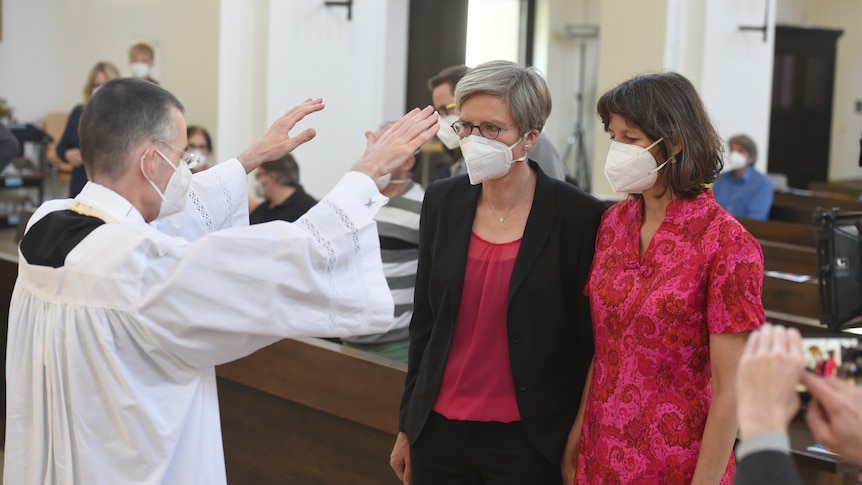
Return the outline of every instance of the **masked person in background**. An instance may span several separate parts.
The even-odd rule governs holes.
[[[83,89],[83,103],[75,106],[69,116],[62,136],[56,146],[56,155],[71,168],[71,176],[69,188],[69,197],[76,197],[89,180],[81,154],[79,134],[78,130],[81,116],[86,105],[92,96],[104,83],[120,77],[119,70],[112,63],[103,61],[95,64],[90,71]]]
[[[192,169],[193,174],[210,168],[212,152],[212,140],[208,131],[203,127],[195,125],[191,125],[187,127],[188,151],[198,157],[199,161],[198,165]]]
[[[439,166],[432,177],[432,181],[451,176],[461,175],[467,172],[459,142],[459,137],[450,128],[458,118],[455,108],[455,92],[457,83],[468,73],[469,67],[462,65],[458,65],[445,68],[427,82],[431,91],[433,106],[438,110],[440,127],[437,136],[446,148],[451,162],[447,165]],[[566,180],[562,160],[550,140],[543,133],[539,133],[538,138],[530,152],[530,159],[537,162],[539,166],[549,177],[559,180]]]
[[[383,270],[392,294],[395,305],[394,324],[388,332],[368,335],[359,335],[341,338],[345,345],[396,360],[407,362],[409,345],[408,328],[413,312],[415,277],[418,264],[418,253],[420,214],[424,193],[423,187],[412,179],[412,170],[421,151],[418,151],[405,159],[403,163],[392,172],[378,179],[377,184],[382,194],[389,198],[389,202],[374,217],[378,227]],[[379,131],[383,131],[392,124],[383,125]]]
[[[149,81],[158,84],[158,83],[152,76],[152,70],[154,63],[155,56],[154,49],[147,43],[140,42],[131,46],[128,53],[129,57],[129,64],[132,77]]]
[[[749,332],[766,321],[762,305],[763,257],[758,243],[739,222],[718,205],[706,185],[714,181],[721,168],[721,142],[693,85],[678,73],[665,73],[633,77],[600,96],[596,107],[611,141],[604,172],[613,190],[631,195],[606,211],[598,233],[594,263],[586,291],[589,298],[595,337],[595,351],[577,459],[577,483],[586,485],[619,483],[704,484],[732,484],[734,469],[732,451],[737,428],[735,408],[736,367]]]
[[[754,167],[757,156],[757,148],[755,142],[746,135],[735,135],[728,140],[730,151],[721,174],[712,188],[717,202],[734,217],[761,220],[768,219],[774,195],[774,188],[770,179],[765,175],[757,171]]]
[[[278,159],[262,163],[255,174],[260,193],[264,200],[258,203],[256,199],[249,198],[250,210],[249,219],[251,224],[258,224],[278,220],[293,222],[297,220],[316,204],[317,200],[306,192],[300,182],[298,165],[292,154],[288,154]]]
[[[570,184],[548,177],[530,157],[551,109],[550,91],[538,70],[506,61],[492,61],[471,69],[458,83],[454,93],[458,118],[450,129],[458,133],[468,175],[441,180],[427,187],[420,220],[419,258],[405,387],[401,403],[399,433],[389,462],[401,480],[416,485],[448,483],[500,485],[529,484],[558,485],[562,482],[562,458],[576,450],[565,446],[574,428],[593,346],[588,300],[582,295],[595,247],[595,232],[606,205]]]

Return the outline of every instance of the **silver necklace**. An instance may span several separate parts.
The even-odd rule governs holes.
[[[516,212],[524,208],[527,204],[525,203],[503,216],[499,216],[499,215],[493,205],[488,198],[488,206],[491,210],[493,215],[498,219],[498,223],[503,223],[505,220],[507,218]]]

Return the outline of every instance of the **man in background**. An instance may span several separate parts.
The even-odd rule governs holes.
[[[265,200],[259,204],[251,198],[249,203],[253,206],[249,217],[251,225],[277,220],[294,222],[316,204],[317,200],[305,192],[299,180],[299,168],[297,162],[290,153],[277,160],[266,162],[259,167],[255,175]]]
[[[440,127],[437,136],[446,148],[450,159],[450,164],[438,167],[432,175],[432,180],[466,174],[466,168],[460,148],[460,138],[450,126],[459,119],[456,110],[454,93],[456,84],[468,73],[469,69],[466,65],[458,65],[445,68],[427,82],[431,92],[433,105],[439,114],[439,121]],[[565,180],[565,174],[562,161],[556,149],[544,133],[540,133],[537,142],[528,155],[531,160],[536,161],[546,175],[559,180]]]
[[[746,135],[735,135],[728,140],[730,152],[722,173],[713,186],[713,191],[717,202],[734,217],[758,220],[764,220],[768,219],[774,195],[774,188],[769,178],[754,168],[757,157],[757,147],[753,139]]]
[[[420,185],[412,180],[412,171],[419,153],[418,149],[390,174],[385,175],[377,180],[377,184],[382,194],[390,199],[387,205],[381,208],[374,217],[378,227],[383,270],[395,304],[394,322],[390,330],[384,333],[341,338],[345,345],[403,362],[407,362],[409,343],[409,326],[413,313],[413,301],[416,273],[418,265],[419,222],[424,191]],[[377,133],[381,133],[391,126],[391,122],[383,126]]]

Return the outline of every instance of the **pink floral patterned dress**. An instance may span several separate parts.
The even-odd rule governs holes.
[[[581,437],[576,483],[593,485],[608,484],[689,484],[692,478],[711,401],[709,335],[756,330],[765,320],[762,304],[763,256],[758,242],[743,226],[716,203],[711,190],[707,189],[693,199],[676,199],[667,207],[666,216],[642,258],[639,260],[639,235],[642,219],[642,200],[628,199],[613,206],[605,214],[598,233],[596,251],[588,286],[595,337],[594,367]],[[732,484],[735,462],[729,452],[727,469],[721,483]]]

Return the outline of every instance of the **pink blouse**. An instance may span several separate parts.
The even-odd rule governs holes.
[[[580,442],[577,483],[589,485],[643,483],[688,484],[692,479],[711,402],[710,334],[751,331],[766,321],[762,305],[763,257],[758,242],[741,224],[717,204],[709,188],[695,198],[673,200],[668,207],[665,218],[643,256],[638,259],[643,202],[629,198],[606,211],[598,233],[595,257],[586,293],[590,298],[595,337],[594,367]],[[721,484],[732,484],[736,464],[728,449],[728,464]]]
[[[434,411],[450,419],[461,420],[506,423],[520,421],[511,369],[507,331],[508,289],[521,240],[498,244],[487,242],[473,232],[470,242],[466,267],[463,291],[442,381],[433,407]]]

